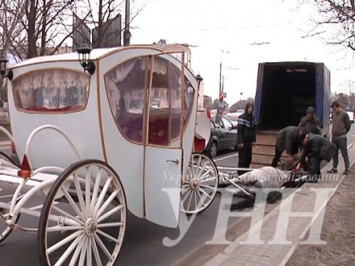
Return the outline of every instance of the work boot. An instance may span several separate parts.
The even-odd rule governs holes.
[[[327,173],[337,173],[337,169],[335,168],[330,169],[332,170],[327,171]]]

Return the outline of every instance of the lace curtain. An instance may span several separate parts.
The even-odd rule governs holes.
[[[85,104],[86,100],[85,99],[89,85],[90,80],[90,76],[79,72],[63,69],[45,69],[27,73],[24,75],[13,81],[13,87],[15,92],[15,104],[20,108],[28,109],[33,107],[56,108],[72,105]],[[63,101],[68,99],[69,96],[78,100],[69,103]],[[73,88],[75,91],[76,95],[73,95]]]
[[[136,63],[136,60],[133,60],[128,62],[117,66],[107,74],[107,76],[110,80],[116,84],[119,82],[123,81],[132,70]]]

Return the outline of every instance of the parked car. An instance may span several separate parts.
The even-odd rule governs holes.
[[[346,112],[348,115],[350,119],[351,123],[354,123],[354,112],[350,111],[346,111]]]
[[[224,116],[220,124],[215,124],[211,119],[211,135],[209,141],[204,150],[208,154],[212,157],[212,158],[216,156],[218,151],[232,148],[237,151],[238,147],[238,138],[237,129],[232,129],[233,125],[231,121]]]
[[[355,113],[351,111],[345,111],[348,115],[351,123],[354,123],[355,121],[355,116],[354,118]],[[330,123],[332,123],[332,118],[333,114],[331,111],[330,116]]]
[[[238,124],[238,119],[240,115],[244,113],[244,110],[239,109],[235,112],[231,112],[226,114],[225,117],[226,117],[231,121],[234,126],[237,126]]]

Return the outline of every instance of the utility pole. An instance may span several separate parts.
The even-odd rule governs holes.
[[[222,89],[222,59],[221,59],[220,63],[220,67],[219,82],[219,94],[218,95],[223,92]]]
[[[222,95],[224,95],[224,77],[222,69],[223,55],[224,53],[229,54],[229,51],[222,50],[221,53],[220,66],[219,83],[219,96],[222,92]]]
[[[222,87],[221,91],[223,94],[224,96],[224,75],[222,75]]]
[[[129,28],[130,30],[130,0],[126,0],[125,3],[125,22],[124,39],[124,46],[128,46],[130,45],[130,41],[131,35]]]

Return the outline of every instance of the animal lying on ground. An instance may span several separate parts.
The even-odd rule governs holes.
[[[266,166],[268,167],[264,167],[250,171],[240,176],[235,177],[231,180],[238,185],[243,186],[243,188],[251,194],[251,196],[246,195],[244,192],[240,191],[234,195],[241,197],[246,197],[247,199],[231,205],[231,210],[241,210],[249,207],[253,207],[255,203],[255,191],[251,188],[256,188],[263,193],[263,188],[267,189],[268,194],[266,198],[268,203],[274,203],[278,200],[282,198],[281,188],[295,188],[300,186],[304,183],[302,177],[307,176],[307,173],[303,172],[284,171],[270,166]],[[270,189],[276,189],[271,191]]]
[[[284,171],[270,166],[266,166],[259,169],[255,169],[235,178],[234,177],[234,182],[238,184],[249,186],[254,186],[258,188],[281,188],[290,178],[290,171]]]

